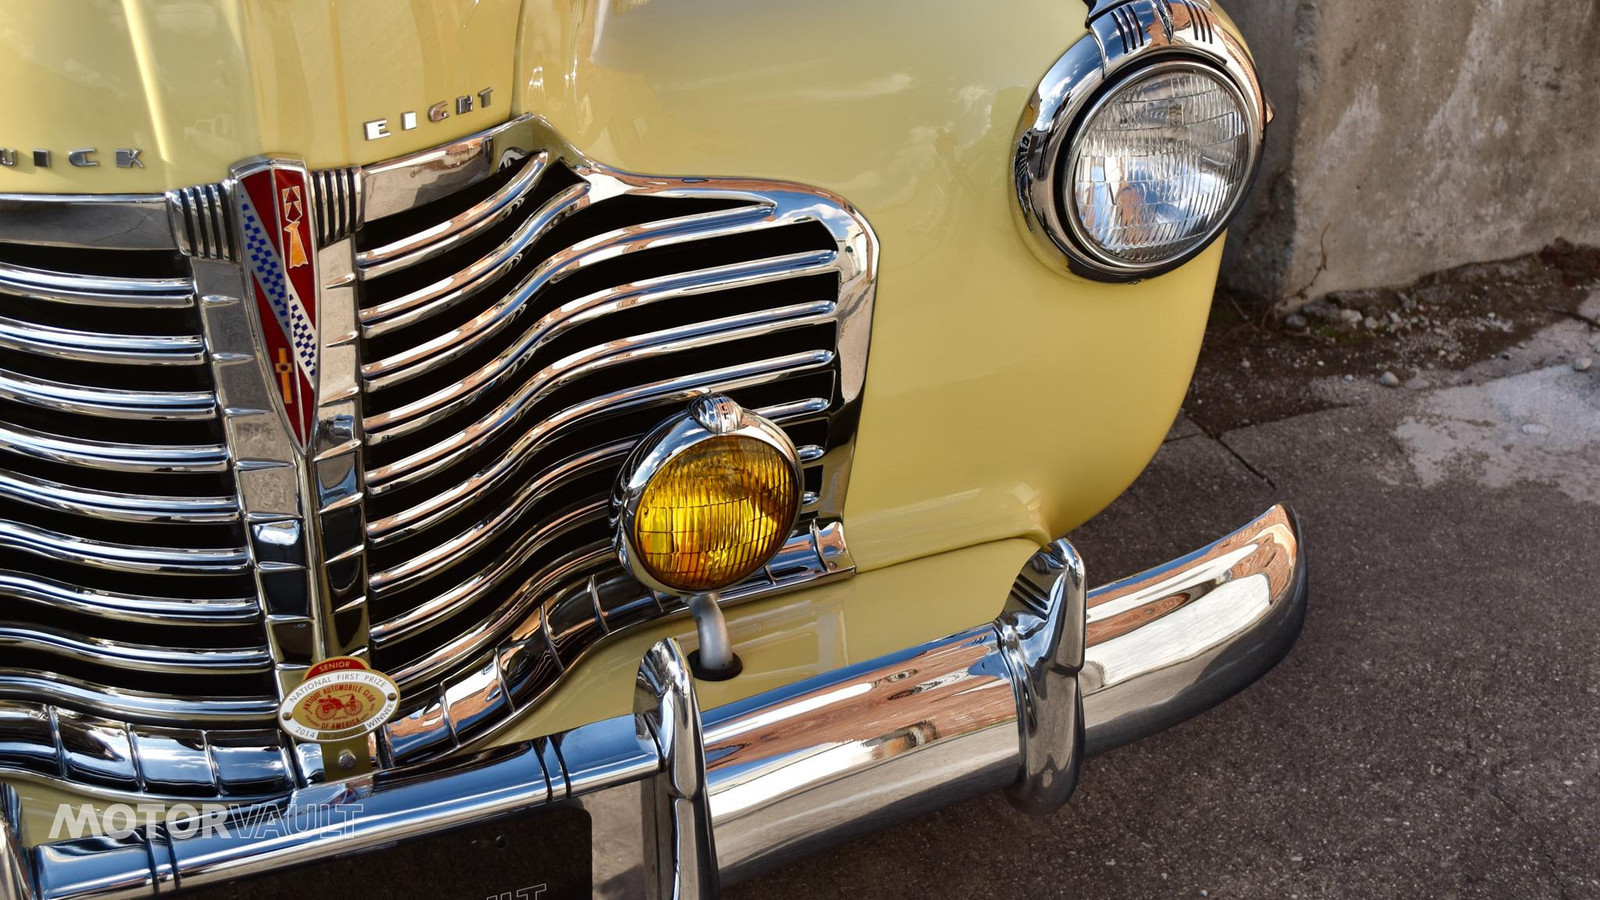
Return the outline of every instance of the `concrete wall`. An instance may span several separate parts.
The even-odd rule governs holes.
[[[1296,304],[1330,291],[1401,284],[1442,268],[1533,252],[1558,236],[1579,243],[1600,243],[1600,4],[1592,0],[1221,0],[1251,44],[1276,115],[1255,192],[1229,239],[1223,284],[1246,295]]]

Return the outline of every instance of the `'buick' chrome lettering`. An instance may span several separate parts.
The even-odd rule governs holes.
[[[21,156],[16,148],[0,147],[0,166],[11,168],[18,167],[19,161],[30,157],[34,169],[50,169],[54,163],[54,155],[50,149],[34,148],[28,157]],[[96,148],[73,148],[67,152],[66,157],[69,164],[76,168],[91,168],[100,166],[101,162],[97,157],[100,151]],[[119,148],[114,151],[115,166],[119,168],[145,168],[141,155],[142,151],[137,148]]]

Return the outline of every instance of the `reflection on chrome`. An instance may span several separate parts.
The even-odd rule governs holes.
[[[538,740],[299,790],[270,809],[318,811],[265,839],[244,830],[155,828],[116,842],[85,838],[20,850],[7,814],[15,802],[0,793],[0,898],[141,896],[269,873],[288,866],[392,845],[460,825],[527,813],[548,804],[578,802],[594,816],[593,882],[599,895],[693,897],[851,836],[988,791],[1010,787],[1013,801],[1031,811],[1049,811],[1065,800],[1082,755],[1120,744],[1207,709],[1267,671],[1291,646],[1303,618],[1306,582],[1296,520],[1280,505],[1212,546],[1085,595],[1077,555],[1062,541],[1034,555],[1017,580],[1004,613],[993,622],[701,713],[682,651],[669,639],[655,644],[640,666],[634,712]],[[260,805],[234,811],[241,822],[262,816]],[[339,840],[327,840],[328,822],[338,822]]]
[[[1203,711],[1255,680],[1289,651],[1303,619],[1306,569],[1293,512],[1280,505],[1218,542],[1165,565],[1090,592],[1088,602],[1085,661],[1080,677],[1087,722],[1087,753],[1094,754],[1142,737]]]

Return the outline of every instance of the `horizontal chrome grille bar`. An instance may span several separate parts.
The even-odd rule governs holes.
[[[206,420],[214,417],[216,408],[213,393],[197,391],[149,391],[68,384],[0,369],[0,397],[42,409],[113,418],[169,420]]]
[[[30,573],[0,570],[0,596],[15,602],[28,602],[56,610],[101,616],[114,621],[182,627],[249,624],[261,618],[259,604],[254,596],[214,599],[149,596],[90,589],[63,583]]]
[[[59,561],[119,572],[183,575],[221,574],[245,572],[249,564],[248,554],[241,548],[214,549],[146,546],[105,542],[60,533],[14,521],[0,520],[0,547],[9,547]]]
[[[0,316],[0,348],[39,355],[95,363],[157,365],[197,365],[205,361],[199,335],[153,335],[105,333],[53,327]]]
[[[158,496],[96,490],[61,484],[38,478],[0,470],[0,494],[46,509],[58,509],[82,515],[128,522],[175,522],[198,523],[238,521],[237,500],[233,497],[204,497]]]
[[[32,299],[95,306],[139,308],[191,308],[193,304],[193,288],[187,278],[147,278],[55,272],[8,264],[0,264],[0,293],[8,293]]]
[[[35,459],[110,471],[156,473],[220,473],[228,470],[228,452],[222,445],[157,445],[109,442],[44,433],[10,423],[0,423],[0,448]]]
[[[160,793],[136,774],[140,742],[159,732],[199,734],[196,725],[246,726],[259,750],[272,741],[277,683],[219,409],[190,255],[197,251],[211,259],[231,253],[223,184],[146,197],[0,198],[0,732],[48,709],[45,748],[59,767],[44,770],[17,755],[17,743],[0,737],[0,779],[18,770],[82,786]],[[286,755],[223,744],[211,760],[200,735],[199,757],[231,771],[202,781],[205,792],[245,787],[236,768],[243,756],[276,758],[279,771],[270,788],[293,784]],[[152,779],[159,779],[171,740],[145,744]]]
[[[193,649],[149,646],[99,638],[77,636],[49,629],[0,625],[0,649],[37,650],[55,654],[80,662],[139,671],[194,675],[266,672],[272,668],[272,656],[264,649]]]
[[[0,697],[42,701],[109,716],[136,720],[183,722],[198,726],[272,720],[277,715],[277,697],[210,697],[201,689],[190,695],[177,696],[122,689],[110,689],[76,678],[51,673],[47,674],[0,667]]]

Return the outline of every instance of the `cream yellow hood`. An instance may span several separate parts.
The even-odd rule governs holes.
[[[142,0],[61,0],[0,5],[0,138],[0,162],[0,192],[146,192],[219,179],[238,160],[265,153],[284,153],[321,167],[370,162],[441,143],[506,119],[510,111],[520,3],[516,0]],[[390,137],[367,141],[364,122],[389,119]],[[428,108],[438,102],[449,117],[429,122]],[[49,151],[49,167],[35,165],[34,150]],[[457,114],[457,97],[471,97],[471,111]],[[415,112],[417,128],[404,130],[403,113]],[[92,149],[77,160],[98,165],[73,166],[71,152]],[[135,159],[118,159],[118,149],[139,151]],[[479,92],[488,89],[490,106],[483,110]]]

